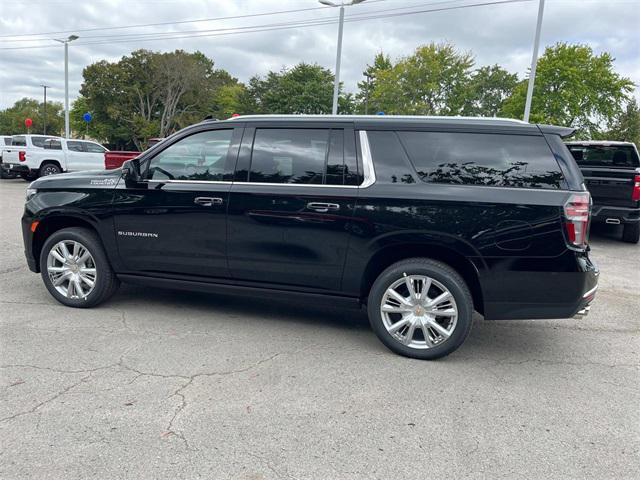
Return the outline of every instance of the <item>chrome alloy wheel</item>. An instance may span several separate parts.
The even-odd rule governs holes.
[[[64,240],[55,244],[49,252],[47,259],[47,273],[55,289],[62,295],[68,298],[75,299],[85,299],[91,292],[95,286],[96,276],[96,267],[94,259],[90,252],[79,242],[72,240]]]
[[[453,333],[456,327],[458,316],[458,309],[454,298],[450,291],[441,283],[434,279],[423,275],[406,275],[402,278],[396,281],[384,292],[380,307],[381,315],[385,328],[394,339],[411,348],[424,349],[431,348],[447,340]]]

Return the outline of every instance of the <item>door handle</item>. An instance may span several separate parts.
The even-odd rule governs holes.
[[[330,211],[336,211],[340,209],[340,205],[335,203],[315,202],[311,202],[307,204],[307,208],[318,212],[323,213]]]
[[[222,198],[214,197],[197,197],[194,199],[194,203],[199,205],[206,206],[211,207],[209,206],[221,205],[223,204],[223,200]]]

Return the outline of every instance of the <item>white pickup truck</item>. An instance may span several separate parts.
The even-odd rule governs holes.
[[[12,137],[11,146],[5,147],[2,154],[3,160],[3,167],[29,181],[41,176],[83,170],[100,170],[105,169],[105,153],[107,149],[100,144],[90,141],[65,139],[57,137],[38,135],[16,135]]]

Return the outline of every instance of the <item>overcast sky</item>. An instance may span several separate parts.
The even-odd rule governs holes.
[[[142,41],[131,36],[143,33],[192,31],[223,29],[290,22],[338,19],[338,9],[322,6],[313,0],[0,0],[0,108],[5,108],[24,96],[42,99],[42,83],[50,85],[47,98],[60,101],[64,99],[64,77],[63,46],[49,39],[66,37],[73,31],[81,38],[70,44],[70,98],[76,98],[82,81],[82,68],[103,59],[114,61],[138,48],[167,51],[179,48],[189,51],[200,50],[242,82],[257,74],[261,74],[303,61],[334,69],[337,28],[336,24],[249,33]],[[365,3],[346,8],[346,16],[379,12],[383,18],[345,23],[342,71],[341,77],[348,91],[355,91],[363,70],[377,52],[382,51],[396,58],[410,54],[417,46],[433,41],[450,41],[462,50],[474,52],[477,66],[497,63],[523,78],[529,66],[538,4],[537,0],[398,16],[392,16],[397,13],[478,3],[488,0],[369,0]],[[640,0],[547,0],[542,31],[541,49],[560,41],[589,44],[596,52],[609,51],[615,58],[615,69],[640,86]],[[100,31],[87,29],[216,18],[306,8],[314,10],[235,19]],[[32,33],[41,35],[27,37],[8,37]],[[40,48],[6,49],[26,46],[45,46]],[[640,98],[640,90],[636,89],[635,95]]]

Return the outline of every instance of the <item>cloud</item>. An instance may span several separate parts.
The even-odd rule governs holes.
[[[354,91],[364,69],[376,53],[382,51],[396,58],[411,54],[417,46],[433,41],[450,41],[460,49],[474,53],[477,66],[498,63],[523,78],[529,66],[538,2],[505,4],[360,21],[347,21],[345,25],[341,76],[348,91]],[[163,40],[150,42],[130,41],[124,43],[82,44],[110,38],[95,36],[155,32],[173,32],[256,25],[296,20],[336,18],[339,10],[328,7],[316,10],[272,16],[111,31],[78,32],[81,38],[70,45],[70,97],[76,98],[82,81],[82,69],[91,63],[105,59],[114,61],[140,47],[169,52],[178,48],[190,51],[199,50],[214,59],[217,67],[225,69],[241,80],[304,61],[334,69],[337,25],[332,25],[236,35]],[[81,2],[66,0],[13,0],[0,16],[0,34],[4,35],[71,30],[227,16],[272,11],[320,7],[314,0],[246,0],[231,2],[222,0],[156,1],[97,0]],[[640,1],[547,0],[542,33],[542,47],[561,41],[591,45],[597,52],[608,51],[615,57],[615,69],[640,85]],[[44,35],[41,41],[8,43],[6,38],[0,39],[0,47],[47,44],[53,47],[21,50],[0,50],[0,108],[5,108],[24,96],[42,98],[42,83],[49,85],[48,98],[62,102],[64,95],[63,47],[49,39],[52,35]],[[475,0],[456,0],[446,3],[441,0],[370,0],[362,4],[347,8],[346,16],[411,6],[413,10],[471,3]]]

